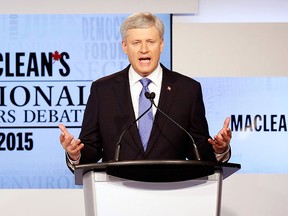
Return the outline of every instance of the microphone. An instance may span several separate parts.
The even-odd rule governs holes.
[[[151,103],[150,107],[144,112],[135,120],[123,131],[119,137],[119,139],[116,145],[115,155],[114,159],[116,162],[119,161],[120,152],[121,144],[122,139],[126,132],[140,119],[152,108],[153,104]],[[145,97],[147,92],[149,95],[150,95],[147,91],[146,93],[145,91]],[[154,92],[154,96],[153,100],[155,98],[155,94]]]
[[[145,92],[145,97],[151,101],[151,105],[154,105],[156,108],[158,110],[166,117],[171,121],[178,127],[187,134],[192,142],[194,153],[196,160],[200,161],[201,160],[198,149],[193,138],[191,134],[175,121],[163,111],[156,105],[154,101],[155,95],[155,93],[154,92],[150,93],[149,92]]]

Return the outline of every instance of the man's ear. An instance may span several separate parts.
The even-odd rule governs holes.
[[[127,54],[127,45],[125,41],[123,39],[122,42],[122,48],[125,54]]]
[[[161,39],[160,45],[161,49],[160,47],[161,51],[160,49],[161,53],[162,53],[164,46],[164,39]]]

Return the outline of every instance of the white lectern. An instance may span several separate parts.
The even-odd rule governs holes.
[[[222,180],[240,169],[240,164],[206,162],[200,161],[146,161],[127,161],[104,163],[82,165],[76,166],[75,172],[76,184],[83,184],[84,190],[85,208],[86,216],[170,216],[174,215],[188,216],[192,215],[203,216],[220,215],[221,209]]]

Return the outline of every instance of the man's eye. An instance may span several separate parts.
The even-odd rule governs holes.
[[[139,43],[139,41],[134,41],[136,42],[132,42],[132,45],[138,45]]]

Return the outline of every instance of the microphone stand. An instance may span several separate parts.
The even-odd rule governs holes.
[[[151,103],[150,107],[135,120],[122,132],[116,145],[115,155],[114,159],[116,162],[119,161],[120,152],[121,146],[121,142],[124,135],[134,124],[152,108],[153,104]],[[146,97],[146,93],[148,93],[147,91],[145,94]]]
[[[189,132],[180,125],[169,116],[156,105],[154,101],[155,95],[155,93],[154,92],[150,93],[149,92],[145,92],[145,97],[151,101],[151,105],[152,103],[156,108],[158,110],[166,117],[176,125],[183,131],[188,135],[192,142],[193,148],[194,153],[196,160],[200,161],[201,159],[198,149],[192,136]]]

